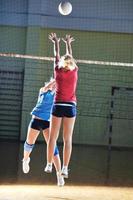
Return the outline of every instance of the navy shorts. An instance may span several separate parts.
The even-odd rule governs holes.
[[[77,112],[76,105],[73,103],[55,103],[53,106],[52,111],[52,115],[58,117],[69,117],[67,118],[75,117]]]
[[[29,127],[35,129],[36,130],[40,130],[38,131],[43,130],[44,130],[48,128],[49,128],[50,124],[50,122],[48,121],[43,120],[35,118],[32,118],[30,122]]]

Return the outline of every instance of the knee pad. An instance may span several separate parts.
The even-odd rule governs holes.
[[[24,150],[28,152],[31,152],[33,150],[34,144],[28,144],[25,140],[24,146]]]
[[[59,153],[58,147],[56,145],[54,152],[54,156],[58,155]]]

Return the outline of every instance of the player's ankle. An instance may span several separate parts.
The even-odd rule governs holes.
[[[68,170],[68,166],[67,165],[63,165],[62,168],[62,169],[67,170]]]

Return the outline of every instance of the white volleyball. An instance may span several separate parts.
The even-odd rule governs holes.
[[[69,15],[72,11],[72,4],[70,2],[64,1],[66,2],[61,2],[58,7],[58,9],[60,13],[60,14],[65,15]]]

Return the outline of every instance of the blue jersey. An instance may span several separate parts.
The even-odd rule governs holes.
[[[40,93],[38,99],[36,106],[34,107],[31,113],[32,115],[36,115],[35,116],[47,121],[50,121],[50,117],[53,103],[54,97],[54,93],[50,90],[49,90],[46,92]]]

